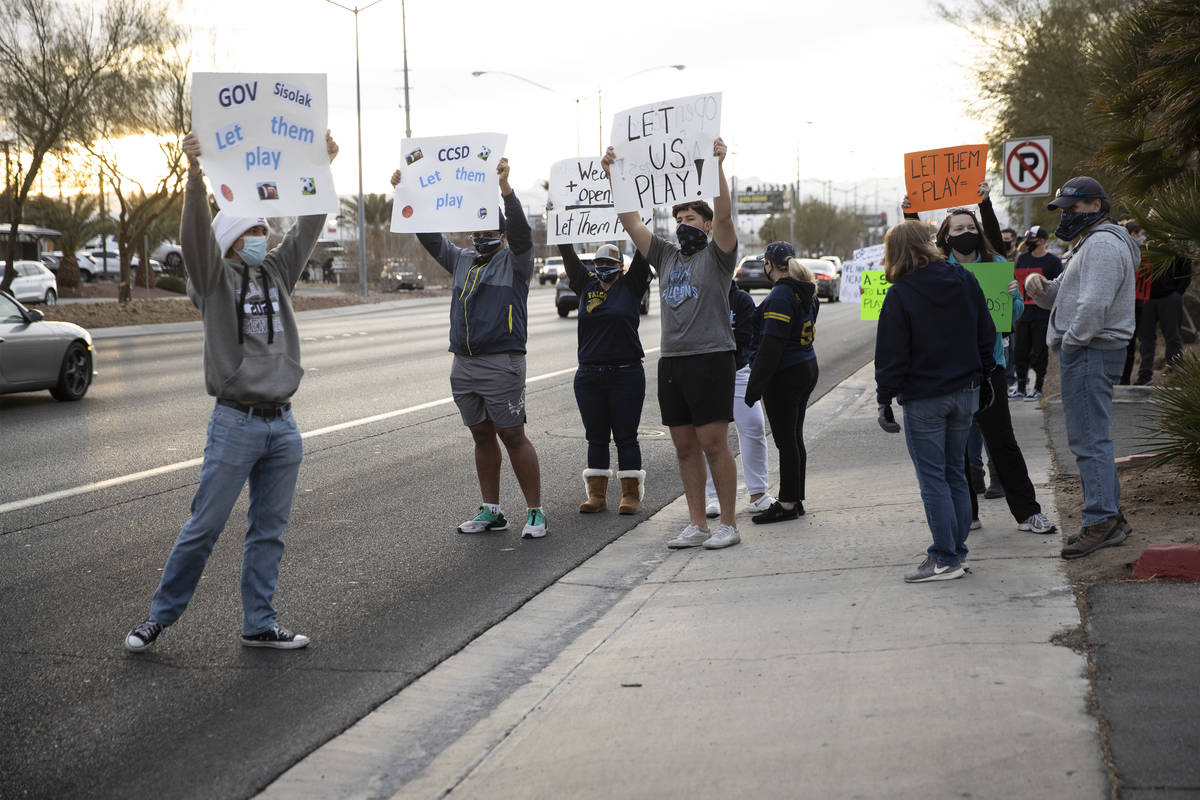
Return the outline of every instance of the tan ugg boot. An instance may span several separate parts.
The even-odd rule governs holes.
[[[638,512],[641,500],[644,495],[644,483],[646,474],[645,470],[621,470],[616,473],[621,483],[622,496],[619,508],[619,514],[634,514]]]
[[[596,513],[606,509],[607,505],[606,495],[609,481],[612,476],[612,470],[586,469],[582,473],[588,498],[579,508],[580,513]]]

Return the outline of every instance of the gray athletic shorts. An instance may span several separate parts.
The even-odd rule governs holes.
[[[477,356],[455,355],[450,376],[452,395],[465,425],[469,427],[490,420],[495,428],[512,428],[525,424],[525,393],[526,361],[524,353],[503,353]]]

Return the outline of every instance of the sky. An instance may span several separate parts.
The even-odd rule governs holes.
[[[894,209],[903,192],[902,156],[904,152],[985,141],[985,123],[967,115],[974,93],[969,67],[972,56],[970,37],[939,18],[927,0],[890,0],[693,2],[689,4],[628,0],[594,4],[541,0],[501,3],[471,0],[383,0],[359,12],[363,191],[390,192],[388,177],[399,162],[404,133],[402,7],[406,13],[412,135],[429,136],[491,131],[507,133],[512,185],[527,205],[545,199],[539,185],[556,159],[602,153],[616,112],[641,104],[706,92],[723,92],[722,135],[730,150],[725,169],[743,187],[801,180],[801,196],[818,195],[866,211]],[[342,150],[332,169],[339,194],[352,195],[359,189],[355,92],[355,14],[322,0],[174,0],[172,13],[191,30],[194,71],[325,72],[328,76],[330,127]]]

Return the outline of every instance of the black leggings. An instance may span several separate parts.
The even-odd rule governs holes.
[[[995,399],[988,409],[976,413],[974,418],[982,433],[998,479],[1005,491],[1005,498],[1012,515],[1018,523],[1024,522],[1032,515],[1041,511],[1023,456],[1013,430],[1006,392],[1006,380],[1003,368],[998,368],[990,375]],[[974,492],[970,492],[972,504],[973,518],[978,518],[978,500]],[[968,479],[970,474],[969,459],[964,458]]]
[[[779,452],[780,472],[780,485],[778,499],[785,502],[802,502],[805,498],[805,479],[807,456],[803,436],[803,427],[807,404],[818,378],[817,359],[811,359],[777,372],[772,376],[763,393],[763,399],[774,442]]]

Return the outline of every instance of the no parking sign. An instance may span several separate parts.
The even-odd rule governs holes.
[[[1013,139],[1007,140],[1004,144],[1003,150],[1004,196],[1038,196],[1051,194],[1051,179],[1052,136]]]

